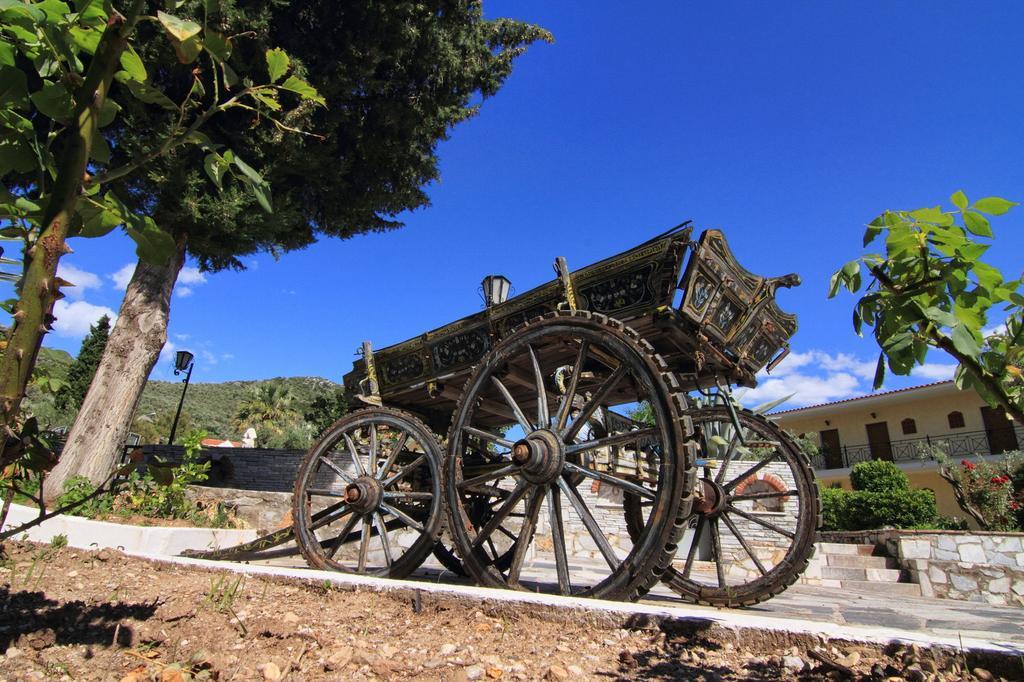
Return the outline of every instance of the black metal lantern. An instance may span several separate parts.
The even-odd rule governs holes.
[[[173,445],[175,435],[185,396],[192,372],[194,366],[193,362],[194,356],[191,352],[182,350],[176,352],[174,367],[174,373],[176,376],[183,372],[187,372],[183,382],[184,385],[175,416],[172,425],[168,441],[168,445]]]
[[[511,282],[505,277],[501,275],[487,275],[482,281],[481,286],[486,307],[488,307],[505,302],[508,298],[511,287]]]
[[[177,351],[175,359],[175,367],[176,373],[186,370],[193,360],[194,356],[191,352],[182,350],[183,351]]]

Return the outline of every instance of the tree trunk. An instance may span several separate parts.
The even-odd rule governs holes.
[[[61,494],[65,481],[76,475],[86,476],[96,485],[104,481],[117,464],[147,379],[158,358],[167,338],[171,293],[184,260],[185,242],[183,238],[178,241],[176,254],[166,265],[160,266],[139,261],[127,289],[116,324],[110,334],[105,351],[71,430],[57,466],[46,476],[44,498],[49,505]]]

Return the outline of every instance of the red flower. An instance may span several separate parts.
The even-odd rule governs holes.
[[[977,465],[973,463],[963,459],[962,464],[968,471],[973,471],[976,467]]]
[[[1010,503],[1010,507],[1011,509],[1016,511],[1020,508],[1020,504],[1014,501]]]

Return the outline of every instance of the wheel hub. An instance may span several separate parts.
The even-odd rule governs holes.
[[[523,477],[532,483],[539,484],[546,484],[554,481],[562,472],[565,461],[565,447],[560,438],[550,430],[542,429],[531,433],[525,438],[514,444],[512,451],[512,461],[521,467]]]
[[[371,513],[377,509],[383,497],[383,489],[379,481],[369,476],[360,476],[347,486],[345,490],[345,500],[355,512],[362,514]]]
[[[694,504],[694,511],[705,516],[711,516],[719,514],[726,507],[728,500],[728,495],[723,487],[711,479],[707,478],[703,478],[698,481],[696,498]]]

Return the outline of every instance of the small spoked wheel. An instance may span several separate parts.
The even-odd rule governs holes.
[[[413,415],[387,408],[369,408],[345,416],[329,428],[307,454],[299,469],[293,500],[293,520],[297,544],[306,561],[313,567],[397,578],[406,577],[424,561],[436,542],[443,522],[439,444],[429,429]]]
[[[812,471],[805,456],[787,434],[767,418],[737,407],[738,432],[726,407],[711,407],[690,411],[701,450],[700,460],[707,463],[697,484],[694,514],[672,567],[664,572],[664,581],[686,601],[721,606],[751,605],[780,593],[799,578],[812,554],[815,534],[820,526],[820,499]],[[635,534],[646,514],[641,500],[626,500],[627,522]]]
[[[673,555],[692,500],[685,494],[693,457],[681,412],[686,404],[664,362],[633,331],[604,316],[579,311],[554,313],[524,326],[495,346],[472,372],[453,415],[445,473],[450,535],[468,573],[483,585],[608,598],[637,599],[655,583]],[[643,499],[651,512],[634,539],[609,519],[608,507],[619,510],[624,493]],[[642,401],[650,405],[650,425],[639,426],[626,413]]]

